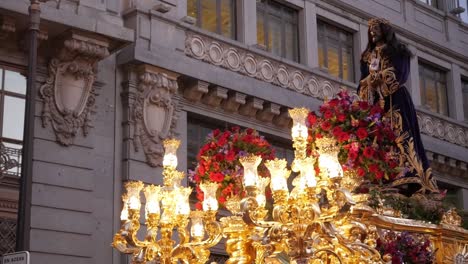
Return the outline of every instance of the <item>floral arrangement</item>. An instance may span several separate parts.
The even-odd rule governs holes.
[[[435,255],[433,249],[432,249],[430,240],[426,237],[418,234],[414,234],[407,232],[402,232],[398,234],[392,231],[388,231],[384,237],[377,240],[376,248],[380,253],[383,256],[387,254],[391,256],[391,264],[431,264],[435,262]]]
[[[201,203],[204,199],[204,195],[199,186],[203,182],[207,181],[219,183],[217,194],[217,198],[220,205],[223,206],[228,198],[235,195],[243,195],[243,187],[242,182],[243,168],[239,161],[239,158],[250,154],[258,155],[264,160],[274,159],[275,153],[272,147],[264,137],[259,135],[258,132],[250,128],[242,130],[238,127],[233,127],[231,130],[221,131],[217,129],[208,135],[204,144],[197,155],[197,168],[193,171],[189,171],[189,179],[196,184],[197,202],[196,207],[201,210]],[[269,177],[269,171],[262,162],[258,168],[259,176],[264,177]]]
[[[309,128],[309,154],[313,154],[315,147],[314,143],[317,138],[328,137],[334,137],[340,147],[339,160],[342,165],[344,171],[352,170],[361,177],[374,183],[386,183],[398,177],[402,171],[399,165],[399,159],[398,155],[393,155],[398,149],[395,141],[398,137],[393,130],[389,120],[383,119],[383,109],[377,105],[370,105],[365,101],[353,101],[352,98],[344,89],[337,94],[337,98],[324,102],[319,109],[319,114],[312,112],[308,115],[307,121]]]
[[[444,214],[454,207],[454,206],[444,200],[445,192],[438,194],[418,194],[408,197],[398,193],[385,193],[385,191],[378,188],[370,190],[368,205],[377,210],[384,208],[390,208],[402,214],[406,218],[428,222],[435,224],[440,224]]]

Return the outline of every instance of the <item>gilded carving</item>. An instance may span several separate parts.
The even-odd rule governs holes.
[[[108,41],[72,31],[61,43],[57,53],[50,61],[48,67],[49,71],[47,81],[40,87],[40,95],[44,101],[42,113],[42,123],[43,127],[51,125],[55,133],[58,143],[67,146],[72,143],[80,128],[86,137],[91,126],[91,116],[94,112],[95,104],[96,90],[93,85],[96,78],[98,61],[108,56]]]
[[[162,165],[162,160],[164,153],[163,144],[163,140],[170,137],[174,137],[177,118],[176,112],[177,106],[173,97],[178,89],[177,76],[176,74],[151,66],[143,65],[137,69],[137,82],[136,89],[129,89],[127,96],[132,99],[128,106],[130,110],[129,120],[132,125],[130,139],[133,141],[134,149],[137,153],[142,149],[145,154],[148,165],[155,167]]]

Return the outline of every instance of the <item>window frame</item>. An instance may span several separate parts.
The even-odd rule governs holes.
[[[202,0],[192,0],[196,2],[195,3],[196,15],[197,15],[196,20],[196,26],[201,29],[220,35],[224,37],[228,37],[223,34],[222,30],[221,17],[221,12],[222,0],[216,0],[216,32],[211,31],[202,27],[201,23],[202,21]],[[231,36],[228,38],[235,40],[237,39],[237,7],[236,0],[231,0],[231,15],[232,19],[231,24]]]
[[[435,93],[437,105],[436,108],[435,113],[445,116],[450,116],[449,98],[448,75],[447,77],[448,72],[447,70],[432,63],[420,60],[419,59],[418,65],[419,83],[420,87],[421,105],[424,108],[434,112],[434,110],[426,106],[426,89],[426,82],[428,77],[432,77],[427,73],[430,71],[434,77],[432,80],[436,83],[435,89]],[[442,106],[439,104],[440,100],[439,95],[442,92],[438,90],[441,89],[439,84],[442,83],[441,78],[437,79],[437,76],[443,76],[443,82],[445,85],[445,114],[442,110]]]
[[[286,30],[285,26],[287,23],[291,24],[296,27],[295,38],[295,43],[293,53],[293,58],[289,60],[299,63],[301,58],[300,50],[299,23],[299,10],[283,3],[275,0],[264,0],[256,2],[256,9],[257,21],[260,12],[261,13],[263,20],[264,43],[257,43],[264,46],[265,46],[266,50],[274,54],[283,58],[290,59],[286,57],[287,52],[286,49]],[[274,16],[280,20],[282,25],[280,33],[281,37],[281,54],[276,54],[272,52],[271,47],[268,46],[269,40],[271,34],[269,25],[270,23],[270,16]],[[291,19],[286,16],[285,10],[293,11],[293,18]],[[271,7],[274,5],[280,7],[280,11],[279,11]],[[257,42],[258,42],[258,31],[257,33]]]
[[[15,98],[24,99],[24,103],[26,108],[26,96],[27,82],[25,89],[25,94],[23,94],[5,90],[6,72],[7,71],[15,72],[25,76],[27,71],[23,68],[10,66],[0,63],[1,78],[0,79],[0,142],[10,144],[20,145],[22,147],[19,149],[6,146],[8,153],[15,155],[18,162],[18,166],[14,168],[14,172],[9,170],[7,171],[7,175],[21,177],[22,152],[24,137],[24,130],[23,133],[23,139],[21,140],[5,137],[4,138],[3,133],[5,106],[5,96],[7,96]],[[22,121],[24,122],[24,118]]]
[[[350,31],[345,28],[328,21],[327,19],[317,18],[317,38],[318,36],[317,46],[319,52],[322,36],[324,41],[322,43],[324,51],[323,55],[324,67],[320,66],[320,59],[319,62],[319,68],[326,70],[331,75],[329,70],[328,51],[328,46],[329,38],[336,38],[336,36],[332,36],[328,33],[332,31],[327,29],[327,27],[331,27],[335,29],[338,33],[337,39],[338,49],[338,62],[339,72],[337,78],[347,81],[352,82],[356,82],[355,63],[355,43],[354,36],[355,32]],[[343,48],[350,48],[350,58],[348,68],[350,70],[348,74],[349,78],[345,79],[343,78],[344,74],[343,63]],[[344,35],[346,39],[344,44],[341,37]]]
[[[25,73],[26,72],[22,69],[10,67],[0,64],[0,71],[2,71],[0,82],[0,141],[3,142],[22,145],[23,144],[23,140],[14,139],[12,138],[8,138],[3,136],[3,123],[4,119],[3,119],[5,111],[5,96],[8,96],[17,98],[24,99],[26,105],[26,94],[22,94],[9,91],[5,91],[5,78],[6,74],[5,73],[6,71],[10,71],[18,73],[24,75]]]
[[[468,104],[468,77],[462,76],[461,79],[461,83],[462,97],[464,118],[464,122],[468,122],[468,110],[468,105],[465,105],[465,100]]]

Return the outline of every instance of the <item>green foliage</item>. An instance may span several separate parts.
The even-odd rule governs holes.
[[[446,202],[433,199],[430,195],[423,195],[417,194],[409,197],[396,193],[382,193],[379,189],[374,189],[369,192],[370,195],[369,204],[372,208],[376,209],[382,206],[385,207],[400,211],[405,218],[430,222],[434,224],[438,224],[441,222],[443,214],[453,207]]]

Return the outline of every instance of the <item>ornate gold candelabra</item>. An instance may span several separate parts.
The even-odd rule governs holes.
[[[339,150],[336,146],[336,142],[331,138],[318,139],[316,143],[320,155],[318,159],[320,174],[315,176],[314,164],[316,160],[306,155],[307,137],[307,128],[305,124],[308,110],[303,108],[290,110],[290,114],[293,120],[292,136],[295,153],[295,158],[291,169],[299,174],[293,181],[294,188],[289,192],[287,184],[287,179],[291,172],[286,169],[286,161],[279,159],[265,162],[271,174],[271,187],[274,201],[271,220],[266,220],[267,212],[265,208],[265,188],[269,181],[257,176],[257,166],[261,161],[261,157],[249,156],[240,160],[244,168],[244,187],[248,194],[241,202],[242,223],[238,218],[221,219],[224,223],[224,230],[234,230],[234,226],[242,227],[236,234],[230,233],[230,237],[238,237],[244,240],[236,240],[235,248],[227,251],[231,257],[228,263],[263,263],[281,253],[288,255],[292,263],[382,263],[380,255],[374,248],[376,236],[375,229],[371,229],[354,219],[351,213],[354,203],[351,193],[341,186],[342,177],[346,177],[338,161],[337,155]],[[228,239],[227,248],[233,245]]]
[[[221,226],[215,218],[218,207],[216,196],[217,185],[209,183],[201,186],[205,194],[205,200],[203,204],[203,211],[190,211],[189,196],[191,192],[191,188],[181,186],[180,182],[185,176],[183,172],[177,171],[177,159],[176,152],[181,141],[172,139],[164,141],[165,152],[163,163],[164,186],[145,185],[141,182],[128,182],[125,186],[126,192],[123,196],[123,208],[121,214],[121,221],[122,225],[120,231],[114,236],[113,247],[123,253],[132,255],[133,263],[143,263],[156,261],[156,263],[168,264],[181,262],[186,263],[207,263],[210,253],[209,249],[218,243],[221,238]],[[137,234],[140,229],[140,194],[143,189],[146,200],[145,211],[146,235],[144,240],[139,240]],[[173,239],[173,230],[178,232],[178,240]],[[188,231],[189,217],[191,222],[190,235]]]

